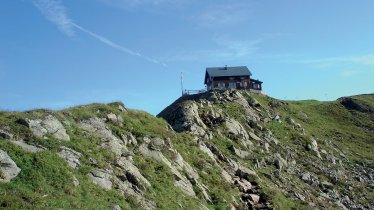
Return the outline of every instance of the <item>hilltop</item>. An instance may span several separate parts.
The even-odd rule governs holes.
[[[98,104],[79,106],[59,111],[35,110],[24,112],[0,112],[0,207],[14,209],[43,209],[47,208],[84,209],[281,209],[373,209],[374,203],[374,94],[340,98],[334,102],[305,101],[282,101],[266,96],[238,90],[214,90],[204,93],[181,97],[155,117],[143,111],[125,109],[124,103]]]

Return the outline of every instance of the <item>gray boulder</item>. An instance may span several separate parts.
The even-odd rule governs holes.
[[[11,134],[8,132],[4,130],[0,130],[0,137],[1,137],[5,139],[13,139],[13,134]]]
[[[142,175],[137,167],[129,160],[126,158],[122,157],[116,160],[116,165],[122,169],[122,171],[124,171],[127,177],[133,177],[133,180],[141,180],[139,181],[141,182],[137,181],[135,183],[136,186],[137,184],[140,189],[144,189],[145,188],[141,185],[144,184],[148,187],[151,187],[151,185],[149,181]]]
[[[111,113],[107,115],[107,120],[119,125],[121,125],[123,122],[124,121],[122,117],[118,115],[118,116],[115,114],[113,113]]]
[[[321,156],[318,150],[318,144],[315,138],[312,137],[310,140],[310,143],[307,145],[308,149],[315,153],[317,157],[321,158]]]
[[[87,175],[90,177],[94,184],[96,184],[101,187],[107,190],[111,190],[112,188],[112,181],[111,183],[112,177],[113,177],[111,172],[108,170],[98,169],[96,169],[92,171]]]
[[[66,133],[66,130],[62,124],[57,118],[52,115],[47,115],[44,120],[39,119],[33,120],[27,119],[29,118],[20,119],[18,122],[29,127],[32,132],[35,136],[42,137],[43,137],[47,134],[51,134],[56,138],[60,140],[68,141],[70,140],[70,136]]]
[[[249,152],[242,150],[235,148],[237,147],[231,146],[229,149],[237,156],[243,159],[247,159],[250,155]]]
[[[117,204],[115,205],[114,205],[109,209],[112,210],[122,210],[120,206]]]
[[[19,174],[21,170],[16,164],[9,156],[6,152],[0,149],[0,181],[3,182],[8,182]]]
[[[43,148],[34,146],[26,143],[22,140],[18,141],[12,140],[8,141],[20,147],[25,151],[33,153],[40,152],[44,150]]]
[[[103,147],[107,147],[114,153],[119,156],[123,153],[127,151],[127,149],[123,142],[113,134],[111,130],[107,127],[103,119],[97,118],[98,117],[94,117],[87,120],[84,120],[79,123],[79,126],[84,129],[90,131],[94,133],[99,137],[101,138],[102,144]]]
[[[166,109],[157,116],[162,117],[168,121],[172,126],[174,130],[178,132],[183,131],[188,131],[195,135],[202,137],[205,136],[207,127],[204,123],[200,117],[197,104],[194,102],[187,102],[189,103],[184,103],[179,105],[171,110]]]
[[[69,135],[66,132],[66,130],[62,124],[57,118],[52,115],[47,115],[49,116],[46,116],[41,125],[46,129],[48,133],[52,134],[55,138],[66,141],[69,141],[70,139]]]
[[[58,154],[59,157],[63,158],[67,162],[69,166],[75,169],[79,167],[80,165],[80,161],[79,159],[81,155],[80,153],[73,150],[69,148],[62,146],[61,145],[61,150]]]
[[[237,170],[235,174],[235,175],[248,181],[252,181],[252,179],[257,178],[257,176],[256,172],[249,169],[245,167],[241,166],[237,169]]]
[[[227,119],[225,123],[227,129],[229,134],[230,135],[235,138],[239,138],[247,140],[249,139],[249,135],[248,134],[242,125],[237,121],[233,119]]]
[[[178,169],[179,166],[169,161],[160,151],[154,150],[150,150],[148,145],[145,143],[138,148],[139,151],[142,155],[153,159],[168,166],[170,170],[173,174],[175,179],[175,186],[179,188],[186,194],[190,196],[195,197],[196,195],[193,189],[193,187],[190,181],[183,175],[182,175]]]

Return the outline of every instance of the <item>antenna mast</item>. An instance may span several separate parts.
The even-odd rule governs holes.
[[[184,95],[183,82],[183,72],[181,72],[181,83],[182,97]]]

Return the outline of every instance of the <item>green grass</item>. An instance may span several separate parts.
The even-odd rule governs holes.
[[[87,179],[85,175],[71,169],[53,151],[45,151],[37,153],[26,153],[19,148],[15,146],[0,140],[0,148],[6,151],[22,170],[18,176],[9,183],[0,183],[0,208],[15,209],[55,209],[59,208],[74,209],[107,209],[112,205],[117,204],[121,205],[124,209],[129,209],[132,207],[119,194],[113,191],[104,191],[93,184]],[[73,174],[80,182],[79,187],[74,187],[73,182]]]
[[[88,158],[96,159],[100,168],[107,168],[115,162],[115,157],[108,149],[100,147],[101,141],[94,133],[82,130],[78,125],[80,121],[93,117],[106,118],[107,114],[114,113],[125,119],[121,125],[110,122],[106,124],[117,137],[131,132],[141,144],[143,137],[157,137],[170,140],[174,147],[189,164],[194,167],[200,177],[199,181],[209,188],[208,193],[213,203],[206,203],[202,198],[202,192],[195,186],[197,198],[189,197],[174,185],[175,179],[169,168],[165,165],[137,154],[133,157],[135,164],[153,186],[145,191],[146,197],[156,202],[158,209],[198,209],[201,203],[212,209],[228,209],[234,197],[239,202],[240,193],[236,187],[224,182],[221,176],[221,170],[209,156],[201,151],[193,135],[186,133],[175,133],[169,130],[167,122],[142,111],[132,110],[123,113],[117,108],[122,103],[94,104],[70,108],[60,111],[36,110],[25,112],[0,112],[0,129],[6,128],[19,139],[34,145],[41,145],[49,150],[38,153],[28,153],[0,137],[0,148],[8,153],[22,170],[20,174],[9,183],[0,183],[0,208],[17,209],[107,209],[117,203],[124,209],[137,209],[139,205],[134,198],[121,195],[114,190],[106,191],[91,182],[86,176],[93,168]],[[267,118],[268,112],[272,115],[279,114],[283,123],[272,121],[267,123],[259,122],[261,126],[271,131],[279,141],[280,145],[272,145],[270,154],[263,152],[262,142],[251,141],[255,144],[249,151],[250,156],[249,160],[239,158],[228,149],[232,145],[239,149],[246,150],[238,140],[228,138],[224,123],[213,129],[213,139],[204,141],[214,145],[226,156],[253,170],[255,160],[264,159],[266,163],[256,170],[259,176],[257,181],[268,199],[276,209],[307,209],[307,204],[293,199],[291,195],[286,195],[277,187],[290,180],[290,186],[299,186],[310,190],[313,199],[319,192],[304,183],[298,177],[291,175],[284,175],[283,179],[268,179],[275,170],[273,153],[278,153],[287,158],[287,148],[293,151],[302,170],[307,170],[318,176],[320,180],[331,180],[321,172],[309,163],[320,163],[318,158],[306,149],[312,135],[316,137],[320,148],[341,158],[337,151],[331,149],[330,143],[345,153],[349,163],[359,163],[365,160],[372,161],[374,157],[374,115],[347,109],[338,102],[321,102],[313,100],[283,102],[266,96],[250,93],[245,97],[253,97],[261,104],[260,115]],[[48,135],[48,139],[35,137],[27,127],[16,122],[19,118],[41,119],[48,114],[52,114],[62,121],[69,121],[72,126],[65,126],[72,141],[67,142],[60,141]],[[211,107],[199,108],[202,112],[221,109],[225,115],[238,121],[248,130],[247,120],[240,105],[230,102],[225,104],[215,104]],[[81,153],[81,167],[76,170],[71,169],[56,153],[60,150],[60,146],[66,146]],[[295,130],[284,120],[289,116],[307,130],[305,134]],[[353,96],[365,105],[374,107],[374,95]],[[170,160],[174,160],[175,153],[163,147],[162,152]],[[346,184],[339,180],[336,184],[336,189],[343,190]],[[81,182],[76,188],[72,181],[74,175]],[[359,196],[360,191],[356,188],[352,190]],[[218,128],[225,137],[216,134]],[[337,164],[331,168],[339,169]],[[261,137],[261,132],[254,129]],[[135,146],[127,146],[131,149]],[[224,163],[218,165],[223,167]]]

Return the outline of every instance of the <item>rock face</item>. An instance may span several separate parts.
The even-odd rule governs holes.
[[[120,125],[122,124],[124,120],[122,120],[124,119],[120,116],[115,115],[117,114],[111,113],[107,115],[107,120],[117,124]]]
[[[4,130],[0,130],[0,137],[1,137],[5,139],[13,139],[13,134],[11,134],[8,132]]]
[[[73,150],[69,148],[63,146],[62,145],[61,150],[58,154],[60,157],[67,161],[68,165],[73,168],[75,169],[79,167],[80,165],[80,161],[79,159],[81,155],[80,153]]]
[[[230,135],[234,138],[237,138],[247,140],[249,139],[249,135],[248,134],[242,125],[237,121],[233,119],[228,119],[227,121],[226,119],[226,124],[225,124],[229,134]]]
[[[108,170],[97,169],[89,173],[88,175],[92,180],[94,183],[107,190],[111,190],[112,188],[112,181],[111,183],[112,176],[110,171]]]
[[[175,177],[175,186],[179,187],[182,191],[186,193],[187,195],[195,197],[196,196],[192,185],[186,177],[182,175],[174,165],[164,156],[162,152],[155,150],[150,150],[147,144],[141,144],[139,148],[139,152],[143,155],[151,158],[168,166]]]
[[[345,107],[350,110],[355,110],[361,112],[363,112],[374,113],[374,107],[371,107],[367,105],[360,101],[360,100],[349,97],[339,98],[341,104]]]
[[[9,156],[6,152],[0,149],[0,181],[3,182],[8,182],[19,174],[21,170],[16,164]]]
[[[204,131],[208,128],[207,127],[199,116],[198,107],[195,103],[184,103],[179,105],[168,115],[168,119],[172,121],[171,125],[172,125],[173,129],[177,131],[185,131],[185,130],[189,131],[195,135],[199,136],[203,136],[207,133]]]
[[[57,139],[65,141],[69,141],[70,140],[70,136],[66,133],[66,130],[62,124],[57,118],[52,115],[47,115],[44,120],[39,119],[33,120],[27,119],[29,118],[20,119],[19,122],[24,125],[28,126],[35,136],[42,137],[43,137],[47,134],[50,134]]]
[[[67,135],[66,131],[62,124],[58,119],[51,115],[47,115],[45,119],[42,122],[42,126],[46,129],[48,133],[52,134],[55,138],[62,140],[69,141],[70,139],[69,135]]]
[[[99,118],[95,117],[87,120],[84,120],[79,123],[80,127],[86,130],[90,131],[94,133],[101,139],[103,148],[104,147],[108,147],[111,151],[117,155],[121,155],[122,153],[127,151],[127,149],[120,139],[115,136],[110,129],[106,126],[105,121]]]
[[[26,143],[22,140],[17,141],[13,140],[10,140],[10,142],[18,146],[19,146],[24,150],[28,152],[34,153],[43,151],[44,150],[43,148],[34,146]]]
[[[78,208],[84,205],[75,199],[94,193],[100,203],[96,208],[103,209],[135,208],[148,210],[159,209],[206,209],[210,208],[239,209],[351,209],[374,209],[370,196],[374,188],[374,161],[371,152],[374,133],[373,115],[362,107],[358,108],[350,105],[350,110],[339,101],[326,103],[310,101],[306,103],[292,102],[288,103],[242,90],[213,90],[205,93],[183,96],[160,114],[168,123],[144,112],[126,109],[119,103],[86,105],[59,111],[38,110],[22,113],[0,113],[0,181],[8,182],[22,172],[13,182],[21,187],[26,186],[39,193],[39,180],[47,180],[50,187],[55,187],[55,173],[62,171],[58,175],[68,182],[55,189],[58,194],[72,199],[73,205],[65,208]],[[34,196],[17,192],[6,187],[0,206],[12,208],[12,202],[17,202],[26,209],[31,199],[33,208],[46,209],[45,203],[56,198],[50,194]],[[44,176],[33,180],[23,179],[33,173]],[[372,99],[358,100],[352,97],[360,105],[368,105]],[[44,164],[51,160],[61,163],[56,171],[55,164]],[[8,154],[17,161],[18,167]],[[37,167],[28,167],[35,162]]]

